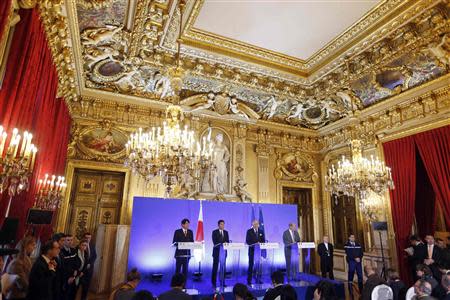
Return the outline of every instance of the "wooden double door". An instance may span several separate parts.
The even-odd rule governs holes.
[[[99,171],[83,169],[75,169],[71,194],[68,221],[66,228],[72,234],[81,239],[84,232],[90,232],[95,233],[99,224],[119,224],[122,204],[125,174],[120,172]]]

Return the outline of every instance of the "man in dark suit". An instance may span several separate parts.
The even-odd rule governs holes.
[[[372,293],[376,286],[383,284],[386,284],[385,280],[380,277],[375,271],[371,265],[367,265],[365,266],[364,267],[364,272],[367,278],[362,291],[362,299],[360,300],[371,300],[372,298]]]
[[[413,275],[414,280],[418,279],[416,272],[417,265],[422,264],[427,255],[427,248],[426,246],[417,235],[412,235],[410,238],[410,242],[412,246],[413,250],[413,253],[408,253],[409,257],[409,259],[408,257],[410,267]]]
[[[288,279],[288,280],[293,279],[297,272],[298,268],[298,266],[292,266],[291,256],[292,252],[291,245],[300,242],[300,236],[297,230],[296,229],[296,224],[292,223],[290,223],[288,228],[283,234],[284,251],[286,264],[286,271]],[[294,267],[293,269],[291,268]]]
[[[57,265],[56,268],[56,272],[54,282],[53,299],[65,299],[64,293],[65,283],[65,273],[64,256],[62,252],[60,251],[58,256],[55,259]],[[60,232],[53,235],[52,240],[58,243],[60,249],[62,249],[64,246],[66,235]]]
[[[174,233],[173,240],[173,244],[176,245],[175,257],[176,261],[176,273],[182,273],[186,280],[188,273],[188,268],[189,260],[191,255],[190,250],[184,250],[178,249],[178,243],[183,242],[194,242],[193,233],[189,228],[190,222],[188,219],[183,219],[181,222],[181,227],[183,228],[177,229]]]
[[[94,266],[97,256],[95,245],[94,246],[91,242],[92,238],[92,234],[88,232],[84,233],[84,238],[87,242],[88,243],[88,247],[86,251],[87,253],[88,260],[84,277],[85,284],[83,286],[82,284],[82,289],[81,300],[86,300],[87,298],[91,280],[93,275]]]
[[[29,282],[27,300],[60,300],[54,298],[54,293],[55,285],[54,287],[56,272],[56,266],[55,258],[58,257],[60,250],[58,242],[52,240],[48,242],[41,247],[41,255],[35,262],[32,267],[29,277]]]
[[[323,242],[319,244],[317,250],[320,257],[320,262],[322,277],[326,278],[327,277],[327,273],[329,274],[329,278],[333,280],[334,279],[333,268],[333,253],[334,249],[333,244],[329,243],[329,237],[325,235],[323,238]]]
[[[439,281],[441,280],[442,275],[438,267],[440,263],[441,257],[441,249],[437,246],[435,245],[435,241],[433,236],[428,234],[425,238],[427,245],[426,244],[427,253],[426,257],[423,262],[424,264],[428,265],[431,270],[433,274],[433,277]]]
[[[213,250],[212,256],[213,256],[212,282],[213,287],[216,287],[217,275],[219,263],[220,255],[220,250],[224,242],[225,243],[229,243],[229,236],[228,231],[224,230],[225,224],[224,220],[219,220],[218,223],[218,229],[216,229],[212,232]],[[224,265],[222,266],[225,273],[225,269],[226,263],[225,265],[226,257],[226,251],[224,250],[225,259],[224,260]]]
[[[348,279],[349,291],[351,292],[353,291],[352,286],[355,270],[358,278],[358,284],[359,292],[361,293],[363,288],[363,284],[362,265],[363,250],[360,244],[355,241],[355,237],[353,234],[349,236],[348,242],[344,246],[346,255],[346,259],[348,264]]]
[[[414,290],[416,295],[414,299],[429,300],[435,300],[437,299],[431,296],[432,290],[431,284],[427,281],[423,279],[418,279],[414,285]]]
[[[256,219],[252,223],[252,228],[248,229],[246,235],[246,244],[249,245],[248,251],[249,263],[247,275],[247,284],[250,285],[251,283],[253,272],[254,263],[254,259],[255,245],[259,243],[264,243],[265,241],[265,237],[264,232],[259,231],[259,223]]]
[[[171,287],[172,289],[164,293],[159,295],[158,299],[161,300],[190,300],[193,298],[192,297],[183,291],[186,280],[183,274],[178,273],[174,275],[173,276],[171,280]]]

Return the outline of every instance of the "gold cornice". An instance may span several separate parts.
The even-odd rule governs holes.
[[[374,7],[351,26],[344,31],[307,59],[301,59],[259,47],[194,28],[195,21],[201,9],[204,0],[200,0],[195,3],[187,22],[183,32],[183,38],[186,43],[192,46],[196,46],[202,49],[216,51],[220,51],[220,54],[227,54],[246,61],[257,62],[261,63],[266,66],[274,66],[281,70],[286,71],[293,70],[293,74],[304,76],[310,75],[329,63],[359,42],[366,36],[372,33],[380,28],[379,24],[384,22],[390,16],[395,15],[399,15],[419,1],[419,0],[410,1],[412,0],[383,1]],[[346,41],[351,40],[350,44]]]

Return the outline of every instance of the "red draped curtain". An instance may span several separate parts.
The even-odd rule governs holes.
[[[383,144],[386,165],[392,167],[392,178],[395,185],[395,189],[390,191],[391,206],[393,223],[395,231],[396,245],[400,276],[405,280],[410,276],[407,265],[407,261],[403,249],[406,248],[414,219],[415,209],[416,175],[416,159],[415,146],[413,137],[408,137],[392,141]]]
[[[408,241],[415,215],[420,235],[434,234],[435,228],[435,202],[439,203],[445,216],[450,216],[450,126],[446,126],[389,142],[383,143],[386,164],[392,168],[392,176],[396,187],[390,193],[393,223],[395,234],[400,273],[404,280],[411,279],[403,249],[408,246]],[[445,218],[446,226],[450,229],[450,218]]]
[[[450,148],[450,125],[433,130],[421,133],[415,136],[415,141],[422,160],[435,194],[436,194],[436,199],[440,205],[445,216],[447,216],[445,219],[447,229],[450,229]]]
[[[45,173],[60,175],[64,174],[70,123],[70,116],[64,100],[57,97],[58,78],[44,30],[41,23],[37,9],[27,10],[20,10],[21,20],[16,26],[10,52],[4,81],[0,93],[0,122],[10,133],[15,126],[21,131],[28,130],[33,134],[33,142],[38,148],[35,167],[31,181],[30,190],[14,197],[10,212],[10,217],[16,217],[20,219],[18,238],[23,234],[26,228],[25,222],[28,210],[34,203],[34,196],[38,179],[43,177]],[[4,219],[7,205],[7,195],[2,195],[0,203],[0,221]]]

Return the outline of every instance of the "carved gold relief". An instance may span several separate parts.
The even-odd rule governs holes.
[[[274,171],[274,177],[279,180],[282,179],[294,181],[305,182],[313,182],[313,176],[316,177],[312,157],[299,151],[282,154],[277,152],[277,160],[276,164],[277,166]]]

